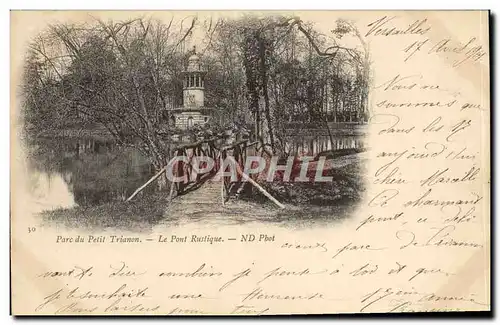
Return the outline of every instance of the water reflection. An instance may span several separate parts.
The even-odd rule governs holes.
[[[62,204],[51,206],[58,207],[71,207],[70,201],[81,206],[97,205],[115,200],[123,200],[151,176],[152,171],[149,163],[140,153],[133,149],[120,147],[110,142],[102,142],[86,139],[68,141],[52,140],[39,141],[33,145],[29,161],[31,171],[31,176],[36,184],[35,188],[39,199],[50,206],[51,198],[62,197],[67,197]]]
[[[29,182],[31,199],[30,202],[34,202],[34,206],[30,206],[36,211],[33,211],[37,213],[45,210],[49,210],[61,208],[70,208],[76,205],[74,196],[68,184],[67,180],[71,177],[71,173],[65,173],[59,174],[33,170],[29,176]]]

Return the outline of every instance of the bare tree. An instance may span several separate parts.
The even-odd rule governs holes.
[[[46,121],[51,120],[61,128],[77,125],[81,127],[96,125],[103,127],[119,144],[135,147],[147,157],[158,171],[168,163],[170,155],[170,140],[158,132],[169,124],[162,123],[162,115],[169,102],[179,96],[178,88],[180,69],[183,57],[179,47],[188,36],[194,26],[195,20],[187,27],[174,27],[173,20],[166,24],[148,19],[141,18],[120,22],[104,22],[97,19],[96,24],[78,25],[53,25],[46,31],[38,36],[30,45],[31,61],[31,69],[37,64],[37,77],[43,85],[44,94],[36,93],[32,88],[34,75],[25,74],[25,98],[39,97],[25,108],[28,116],[34,117],[31,122],[41,128],[46,127]],[[46,111],[55,105],[57,109],[53,113]],[[41,110],[48,114],[37,114]]]

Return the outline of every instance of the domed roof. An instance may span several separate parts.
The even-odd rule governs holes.
[[[188,59],[187,70],[187,72],[197,72],[201,70],[201,60],[199,56],[198,56],[196,52],[196,48],[194,45],[193,50],[191,55]]]

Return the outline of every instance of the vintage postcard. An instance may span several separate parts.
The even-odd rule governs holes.
[[[11,11],[11,260],[12,314],[18,315],[251,315],[406,313],[410,312],[490,311],[490,134],[489,11]]]

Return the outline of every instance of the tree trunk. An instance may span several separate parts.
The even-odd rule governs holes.
[[[275,143],[273,125],[271,116],[268,89],[268,81],[266,61],[266,45],[264,40],[261,34],[259,36],[259,47],[260,69],[261,89],[264,100],[264,111],[268,128],[269,137],[272,150],[275,151]]]

